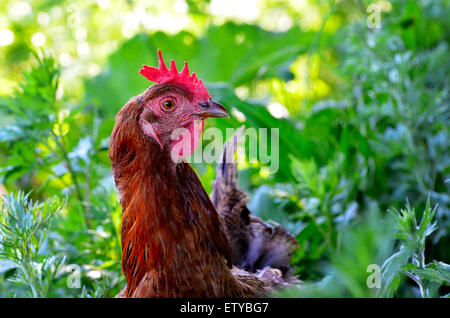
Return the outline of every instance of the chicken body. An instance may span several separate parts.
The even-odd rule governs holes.
[[[274,287],[285,283],[283,275],[289,272],[290,254],[294,245],[289,239],[280,240],[283,244],[288,242],[278,257],[275,250],[270,254],[259,245],[270,243],[271,238],[290,237],[287,233],[278,236],[279,229],[274,228],[255,218],[251,219],[245,205],[241,203],[238,208],[231,203],[237,196],[226,196],[236,188],[236,183],[219,181],[227,174],[218,174],[213,199],[218,207],[222,207],[223,212],[220,217],[193,169],[185,162],[176,163],[171,156],[171,145],[163,130],[154,125],[149,133],[143,120],[153,123],[161,121],[166,114],[146,113],[155,100],[168,94],[174,98],[169,85],[166,91],[156,84],[139,96],[132,98],[118,114],[110,143],[110,158],[123,212],[121,233],[122,247],[122,267],[128,286],[117,296],[122,297],[252,297],[264,295]],[[233,224],[240,229],[237,237],[233,237]],[[245,269],[233,267],[233,256],[236,264]],[[278,269],[269,267],[273,264],[277,265]]]

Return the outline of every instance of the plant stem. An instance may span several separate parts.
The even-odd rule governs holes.
[[[75,187],[76,194],[78,199],[81,204],[85,218],[85,225],[90,228],[90,223],[91,223],[87,215],[86,207],[84,197],[81,190],[81,187],[75,172],[73,168],[69,157],[64,145],[63,141],[61,141],[59,136],[55,134],[53,130],[51,132],[55,139],[56,144],[61,153],[63,159],[66,163],[70,175],[72,180]]]
[[[31,267],[32,261],[30,254],[29,240],[25,240],[25,258],[23,263],[22,261],[22,266],[28,278],[33,295],[34,298],[38,298],[41,296],[38,291],[38,286],[35,280],[35,278],[33,272],[33,268]]]
[[[420,247],[419,249],[418,258],[417,260],[421,269],[425,269],[425,253],[424,255],[425,249],[425,243],[423,243]],[[419,289],[421,294],[421,297],[423,298],[425,297],[424,293],[424,289],[422,285],[422,282],[419,276],[418,279],[417,284],[419,285]]]

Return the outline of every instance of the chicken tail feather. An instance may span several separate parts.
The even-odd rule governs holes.
[[[282,275],[274,280],[274,284],[282,285],[287,282],[289,284],[299,282],[294,275],[290,263],[293,250],[298,246],[297,240],[283,227],[273,222],[265,222],[259,218],[252,215],[247,206],[249,199],[246,193],[239,188],[239,177],[235,157],[239,140],[242,136],[243,125],[225,145],[222,154],[222,162],[218,163],[216,177],[211,194],[211,199],[219,214],[224,228],[232,247],[233,259],[233,265],[241,269],[255,273],[263,278],[278,269]]]

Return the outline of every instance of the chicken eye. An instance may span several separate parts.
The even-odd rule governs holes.
[[[166,110],[170,110],[174,108],[175,106],[175,102],[173,100],[169,99],[164,101],[163,101],[162,105]]]

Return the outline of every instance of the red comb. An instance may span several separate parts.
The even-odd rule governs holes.
[[[158,49],[158,68],[152,67],[145,65],[140,69],[139,73],[144,76],[149,80],[161,84],[171,82],[180,84],[186,86],[193,94],[198,95],[202,98],[206,99],[210,99],[210,95],[204,86],[201,80],[198,79],[195,73],[189,74],[187,62],[184,63],[184,67],[179,74],[174,61],[172,58],[170,65],[170,69],[167,69],[161,53],[161,49]]]

